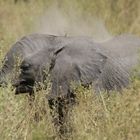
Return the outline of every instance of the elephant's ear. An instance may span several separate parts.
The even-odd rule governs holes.
[[[77,63],[76,65],[77,65],[79,70],[81,74],[79,75],[81,75],[80,79],[83,85],[85,85],[95,82],[100,76],[104,70],[104,68],[108,59],[109,58],[101,53],[95,52],[97,53],[93,53],[93,56],[90,57],[89,55],[90,58],[87,59],[87,61],[81,58],[82,63],[80,62]]]
[[[52,80],[52,91],[50,96],[54,96],[54,97],[63,95],[67,95],[71,85],[71,82],[81,83],[82,85],[86,86],[97,80],[100,76],[106,64],[108,58],[101,53],[94,49],[90,48],[81,48],[76,46],[72,47],[74,46],[70,47],[66,47],[64,53],[60,53],[59,57],[56,58],[54,67],[53,68],[51,72]],[[62,51],[56,51],[58,52],[62,52],[63,49],[59,49]]]

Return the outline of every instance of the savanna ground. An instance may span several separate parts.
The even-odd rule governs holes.
[[[132,33],[140,36],[140,0],[55,0],[28,0],[31,2],[26,3],[21,0],[16,4],[14,4],[14,0],[0,0],[0,57],[1,61],[5,54],[14,42],[26,34],[34,32],[51,33],[61,35],[77,35],[83,34],[92,36],[93,35],[102,36],[104,32],[103,38],[107,38],[110,37],[103,26],[105,26],[111,35],[114,35],[124,33]],[[74,108],[70,116],[71,122],[74,130],[72,136],[68,139],[79,140],[138,140],[140,137],[140,82],[138,78],[135,78],[133,83],[128,89],[124,89],[123,93],[121,94],[114,92],[109,95],[105,93],[96,97],[91,89],[87,90],[80,87],[77,89],[78,103]],[[29,99],[27,95],[23,95],[15,96],[10,84],[7,88],[0,88],[0,140],[52,140],[57,139],[56,133],[50,117],[50,111],[45,96],[49,92],[49,88],[45,91],[36,92],[35,102],[31,105],[29,103]],[[104,23],[100,29],[100,21]],[[38,115],[38,120],[35,120],[35,115]],[[99,26],[99,30],[95,29]],[[96,20],[100,18],[102,20]]]

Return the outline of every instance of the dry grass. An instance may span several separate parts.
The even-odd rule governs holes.
[[[72,123],[74,131],[71,139],[78,140],[91,140],[95,139],[100,140],[138,140],[140,136],[140,81],[136,79],[130,89],[124,90],[123,94],[115,93],[115,92],[109,95],[105,93],[97,96],[94,95],[92,90],[86,90],[81,87],[77,90],[78,102],[79,102],[73,109],[71,116]],[[48,105],[45,96],[48,91],[41,91],[38,93],[36,93],[35,101],[30,105],[29,99],[27,95],[15,96],[12,90],[10,85],[6,88],[0,88],[0,140],[45,140],[43,139],[52,140],[57,139],[51,119]],[[89,17],[93,16],[100,17],[104,20],[106,25],[108,29],[111,33],[116,34],[127,32],[136,33],[134,34],[140,35],[140,4],[139,0],[116,0],[118,1],[110,0],[62,0],[61,3],[58,3],[59,8],[68,16],[69,12],[74,9],[78,13],[80,13],[81,17]],[[30,4],[25,4],[22,0],[16,6],[12,0],[1,0],[0,3],[0,58],[2,58],[14,42],[22,36],[29,33],[33,32],[36,28],[36,24],[39,18],[50,5],[51,5],[52,1],[50,0],[47,1],[43,0],[35,1],[37,0],[30,0]]]

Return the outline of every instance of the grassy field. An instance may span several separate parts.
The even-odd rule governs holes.
[[[92,36],[96,35],[99,36],[103,34],[107,38],[110,36],[123,33],[132,33],[140,36],[140,0],[64,0],[42,0],[32,0],[28,3],[19,0],[17,4],[14,4],[14,0],[0,0],[0,58],[1,60],[12,44],[24,35],[36,32],[51,33],[61,35],[77,35],[84,34]],[[86,90],[81,87],[77,90],[78,102],[79,102],[73,109],[71,116],[72,124],[74,131],[70,139],[77,140],[139,140],[140,136],[140,81],[136,78],[129,89],[124,89],[123,94],[121,94],[114,92],[109,96],[105,93],[97,97],[94,95],[92,90]],[[55,130],[51,121],[50,112],[45,96],[50,89],[36,93],[35,101],[31,106],[28,95],[23,95],[15,96],[10,84],[7,88],[0,88],[0,140],[51,140],[58,139],[56,135]],[[35,120],[36,115],[38,116],[39,120]],[[95,30],[98,26],[101,30]]]

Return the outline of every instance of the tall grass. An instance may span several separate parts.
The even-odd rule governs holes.
[[[1,60],[12,44],[22,36],[34,32],[36,29],[36,23],[38,23],[39,17],[43,15],[47,8],[51,7],[56,1],[58,6],[65,15],[69,17],[70,11],[74,10],[75,15],[79,15],[84,18],[87,17],[99,17],[103,19],[108,30],[113,34],[118,34],[128,32],[140,35],[140,4],[139,0],[91,0],[63,0],[59,1],[45,0],[32,0],[28,3],[25,3],[21,0],[16,4],[11,0],[0,0],[0,56]],[[133,85],[129,89],[125,89],[122,94],[115,92],[109,95],[106,93],[95,96],[92,90],[86,90],[81,87],[76,91],[78,100],[78,102],[73,109],[70,117],[71,117],[73,129],[73,133],[70,139],[79,140],[97,140],[118,140],[138,140],[140,136],[140,84],[139,80],[135,79]],[[47,101],[45,97],[48,91],[41,91],[36,93],[34,103],[30,102],[28,95],[23,95],[15,96],[10,84],[7,88],[0,88],[0,140],[48,140],[58,139],[51,119],[50,112]]]

